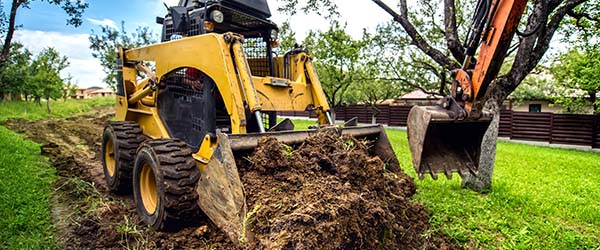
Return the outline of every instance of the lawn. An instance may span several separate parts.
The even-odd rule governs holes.
[[[598,153],[530,146],[508,142],[499,142],[492,190],[487,194],[480,194],[460,188],[460,179],[457,174],[453,180],[447,180],[442,176],[435,182],[429,177],[422,181],[416,180],[418,187],[418,193],[415,198],[433,212],[431,220],[434,230],[440,230],[464,247],[491,249],[600,249],[600,157]],[[405,131],[389,129],[387,133],[403,168],[410,176],[416,176],[412,166]],[[315,122],[294,120],[298,128],[305,128]]]
[[[40,149],[38,144],[26,140],[21,136],[0,125],[0,229],[0,249],[49,249],[56,248],[54,240],[54,229],[52,225],[49,202],[52,192],[52,185],[56,178],[55,171],[46,158],[40,155]],[[114,97],[83,100],[69,100],[65,102],[60,101],[51,103],[53,110],[52,114],[47,114],[45,105],[39,106],[33,103],[19,102],[0,102],[0,121],[12,118],[19,118],[34,120],[52,117],[65,117],[92,110],[95,106],[106,106],[114,104]]]
[[[40,106],[32,102],[14,101],[0,102],[0,122],[10,118],[21,118],[29,120],[37,120],[52,117],[67,117],[76,114],[91,111],[94,107],[105,106],[113,106],[115,102],[115,97],[101,97],[97,98],[80,100],[70,99],[66,101],[61,100],[55,101],[51,101],[51,113],[47,112],[45,100]]]
[[[600,154],[595,153],[537,147],[499,141],[493,187],[488,194],[480,194],[460,188],[460,178],[433,180],[416,181],[419,190],[414,200],[422,203],[432,211],[431,223],[434,230],[443,232],[464,248],[501,249],[600,249],[600,180]],[[55,179],[55,172],[44,157],[39,155],[39,145],[25,140],[19,135],[0,126],[0,208],[0,249],[32,249],[55,248],[50,213],[49,201],[52,191],[51,185]],[[46,115],[44,106],[40,107],[30,103],[0,103],[0,121],[13,117],[29,119],[42,119],[50,116],[64,117],[91,110],[93,106],[112,105],[113,98],[90,101],[68,101],[65,105],[54,104],[55,114]],[[388,134],[404,170],[411,176],[416,176],[411,166],[405,131],[387,130]],[[315,122],[294,120],[298,128],[305,128]]]

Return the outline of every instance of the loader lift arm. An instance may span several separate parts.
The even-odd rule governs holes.
[[[490,84],[497,77],[525,9],[527,0],[478,0],[465,46],[465,58],[461,68],[452,71],[453,81],[450,94],[442,99],[436,106],[416,106],[410,111],[408,119],[408,134],[409,144],[413,158],[413,164],[421,179],[428,173],[437,180],[437,173],[444,173],[449,179],[455,171],[462,175],[466,173],[477,174],[483,137],[492,120],[492,114],[483,111],[483,107],[487,99],[486,93]]]

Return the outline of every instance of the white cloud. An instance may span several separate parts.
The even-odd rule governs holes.
[[[81,87],[102,86],[106,86],[102,81],[105,75],[99,60],[95,59],[91,54],[89,38],[89,34],[65,34],[57,32],[53,32],[26,30],[16,30],[14,37],[14,41],[21,43],[35,55],[47,47],[54,47],[60,54],[69,57],[70,66],[61,72],[62,78],[69,75],[73,76],[73,81]]]
[[[105,18],[101,20],[99,19],[90,18],[86,18],[88,21],[95,25],[103,26],[107,26],[112,28],[116,30],[120,30],[118,26],[113,20]]]

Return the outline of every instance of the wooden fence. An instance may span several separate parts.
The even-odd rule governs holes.
[[[600,148],[600,115],[579,115],[544,113],[520,112],[508,110],[502,110],[500,115],[499,132],[499,137],[508,137],[512,139],[534,141],[540,141],[558,144],[563,144],[589,146],[596,148]],[[375,122],[392,126],[406,126],[408,113],[412,106],[399,106],[377,105],[378,113]],[[368,106],[362,105],[354,105],[350,106],[336,108],[336,120],[348,120],[356,116],[360,123],[371,123],[374,110]],[[279,112],[280,115],[288,116],[309,117],[315,118],[314,113],[306,112]]]

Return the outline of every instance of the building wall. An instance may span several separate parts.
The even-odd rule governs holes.
[[[521,103],[517,103],[513,102],[512,105],[512,109],[513,111],[524,112],[529,112],[530,105],[532,105],[537,104],[541,106],[541,112],[560,113],[565,113],[564,110],[563,106],[559,105],[552,104],[548,101],[526,101]],[[584,114],[593,114],[593,107],[589,106],[591,107],[587,108]],[[506,107],[510,107],[508,103],[504,103]]]
[[[561,113],[562,107],[558,105],[551,105],[549,101],[524,101],[526,102],[518,103],[513,103],[512,108],[513,111],[524,112],[529,112],[530,110],[530,105],[540,105],[541,107],[541,112]]]

